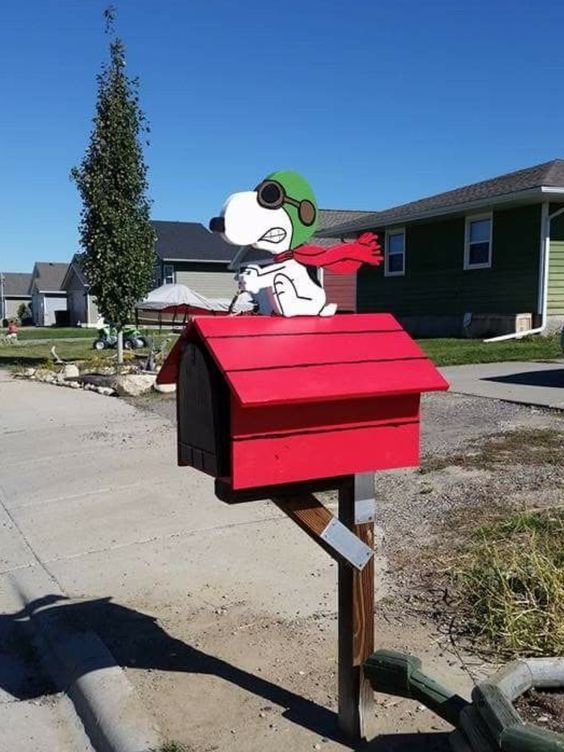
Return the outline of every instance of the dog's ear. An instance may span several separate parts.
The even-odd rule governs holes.
[[[310,200],[305,199],[300,202],[299,207],[299,218],[302,223],[306,226],[311,226],[315,222],[316,216],[316,209],[314,204]]]

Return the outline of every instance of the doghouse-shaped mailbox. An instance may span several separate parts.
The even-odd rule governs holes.
[[[390,314],[362,314],[327,317],[194,317],[161,372],[160,382],[177,380],[178,434],[178,464],[189,465],[227,482],[235,491],[419,465],[419,405],[422,392],[448,389],[447,383],[420,348]]]

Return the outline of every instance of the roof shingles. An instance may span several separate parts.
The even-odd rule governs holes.
[[[208,231],[201,223],[193,222],[167,221],[155,221],[151,222],[156,232],[157,238],[155,250],[160,260],[168,260],[189,261],[193,260],[230,263],[238,249],[225,241],[218,234]]]
[[[30,297],[29,291],[32,275],[28,273],[3,273],[2,275],[4,279],[4,295],[7,297]]]
[[[423,214],[433,215],[434,211],[438,214],[471,202],[498,198],[523,191],[544,187],[564,187],[564,160],[558,159],[506,174],[473,184],[377,212],[367,213],[363,216],[350,222],[344,221],[337,229],[338,233],[359,231],[411,220]],[[330,234],[330,230],[322,229],[322,234],[326,236]]]
[[[31,285],[41,292],[56,292],[63,291],[62,284],[69,265],[67,263],[45,262],[36,262],[34,268]]]

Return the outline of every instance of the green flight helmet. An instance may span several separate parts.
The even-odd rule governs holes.
[[[280,171],[269,174],[257,188],[260,203],[271,208],[283,207],[290,218],[293,227],[290,249],[294,249],[303,244],[314,235],[318,227],[319,221],[319,214],[315,197],[312,189],[308,182],[299,174],[293,171]],[[283,190],[281,194],[277,192],[275,183],[281,186]]]

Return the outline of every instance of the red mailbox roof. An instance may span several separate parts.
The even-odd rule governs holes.
[[[448,389],[448,384],[425,354],[390,314],[358,314],[329,317],[299,317],[290,319],[258,316],[240,317],[196,317],[188,337],[203,340],[242,406],[249,406],[314,402],[364,397],[407,394]]]

